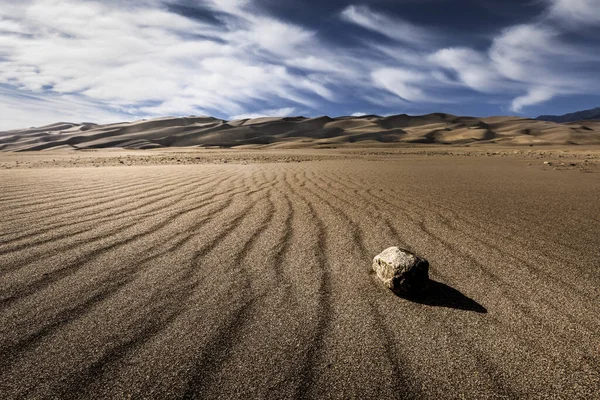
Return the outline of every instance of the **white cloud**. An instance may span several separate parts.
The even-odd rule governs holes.
[[[341,63],[343,59],[336,60],[320,56],[308,55],[309,56],[297,57],[286,60],[286,65],[296,68],[300,68],[311,71],[324,72],[329,74],[334,73],[337,75],[343,75],[349,77],[356,75],[356,70],[351,68],[347,65]]]
[[[283,23],[271,18],[261,18],[252,20],[251,28],[247,31],[242,33],[247,39],[268,51],[279,54],[289,54],[293,55],[296,49],[309,41],[313,37],[314,33],[292,24]]]
[[[593,93],[599,89],[599,80],[591,77],[582,66],[600,62],[593,48],[587,48],[566,42],[564,33],[557,27],[550,26],[546,24],[525,24],[508,28],[495,38],[489,51],[489,56],[495,69],[511,82],[518,82],[527,88],[527,94],[515,98],[512,103],[512,110],[519,111],[524,107],[544,102],[556,96],[577,93]]]
[[[247,13],[244,9],[252,3],[248,0],[208,0],[209,5],[215,10],[218,11],[245,18]]]
[[[7,90],[0,98],[0,130],[22,118],[24,126],[53,115],[57,118],[117,120],[139,115],[146,117],[170,115],[208,114],[220,117],[248,115],[283,115],[298,108],[319,113],[325,105],[363,101],[387,109],[413,107],[444,102],[459,102],[457,90],[472,91],[501,97],[516,112],[560,95],[595,93],[600,92],[600,78],[593,74],[593,66],[600,66],[597,49],[573,42],[569,33],[588,32],[593,24],[600,21],[600,0],[546,0],[547,12],[529,23],[508,27],[491,39],[487,48],[477,50],[464,46],[440,48],[443,34],[364,6],[350,5],[337,16],[347,22],[388,37],[377,42],[362,40],[346,45],[327,42],[316,28],[310,29],[267,13],[254,0],[212,0],[190,3],[214,13],[215,23],[204,22],[177,14],[164,5],[177,0],[143,0],[127,3],[115,0],[25,0],[14,2],[0,0],[0,82]],[[30,94],[20,105],[14,99],[15,94]],[[91,117],[82,118],[83,111]]]
[[[545,79],[548,69],[551,52],[556,52],[558,44],[554,40],[558,33],[554,30],[546,26],[530,25],[525,24],[508,28],[493,40],[489,55],[497,70],[507,78],[518,81],[528,81],[539,78]]]
[[[124,7],[120,2],[29,0],[0,11],[0,83],[8,84],[31,93],[78,94],[90,100],[154,115],[202,113],[221,115],[241,114],[251,109],[256,101],[266,104],[294,103],[313,108],[318,107],[320,99],[333,101],[335,96],[322,77],[291,72],[287,60],[297,56],[298,51],[323,53],[322,63],[337,64],[320,46],[312,31],[260,14],[249,1],[214,1],[211,6],[220,12],[224,23],[212,25],[187,18],[166,10],[156,1],[130,4]]]
[[[453,70],[458,76],[461,82],[470,88],[482,92],[490,92],[501,91],[505,89],[505,85],[494,66],[490,64],[490,60],[483,54],[477,51],[467,48],[445,48],[432,54],[429,59],[440,67]],[[444,80],[446,76],[438,76],[438,80]]]
[[[286,108],[262,110],[254,113],[249,113],[234,115],[229,117],[230,120],[249,119],[259,118],[264,117],[284,117],[292,115],[297,110],[292,107],[286,107]]]
[[[4,32],[6,34],[23,34],[27,33],[21,25],[21,24],[16,21],[9,19],[3,18],[0,14],[0,32]]]
[[[428,86],[428,80],[432,79],[429,74],[414,70],[398,68],[383,68],[373,71],[371,76],[373,81],[376,86],[383,88],[395,94],[402,99],[413,102],[436,101],[436,99],[426,94],[422,88]]]
[[[521,112],[522,108],[530,105],[534,105],[551,99],[555,94],[550,88],[542,87],[534,87],[529,90],[526,94],[518,97],[513,100],[511,104],[511,110],[517,112]]]
[[[505,95],[518,92],[527,94],[515,97],[511,103],[511,111],[520,112],[526,107],[544,102],[556,96],[580,93],[593,93],[599,89],[599,80],[590,76],[582,66],[592,63],[600,64],[600,58],[595,54],[594,49],[582,47],[565,41],[565,36],[559,27],[540,22],[536,23],[516,25],[505,29],[493,39],[488,50],[483,52],[467,48],[448,48],[436,51],[428,59],[440,68],[455,72],[459,82],[472,89],[480,92]]]
[[[130,114],[123,110],[113,109],[105,109],[102,104],[96,103],[77,96],[67,95],[46,95],[42,96],[28,95],[15,95],[13,91],[0,87],[0,121],[2,121],[1,130],[19,129],[34,126],[42,126],[60,121],[71,122],[86,122],[107,123],[120,122],[142,117],[141,115]]]
[[[392,18],[381,13],[373,11],[368,6],[362,6],[350,5],[341,12],[341,17],[345,20],[401,42],[419,46],[429,44],[437,39],[430,29],[429,30],[413,24],[407,21],[397,18]]]
[[[351,116],[356,117],[361,117],[367,115],[367,113],[361,112],[355,112],[351,114]]]
[[[547,0],[550,4],[549,12],[551,17],[570,23],[578,23],[582,22],[587,23],[600,23],[600,0]]]
[[[521,110],[525,107],[545,101],[557,95],[590,91],[588,80],[575,72],[579,64],[585,62],[599,62],[589,52],[561,40],[561,33],[558,28],[542,23],[523,24],[509,27],[493,38],[487,51],[475,50],[467,47],[435,48],[436,37],[428,32],[405,21],[393,19],[363,6],[349,6],[341,14],[343,19],[388,36],[396,41],[397,45],[370,43],[372,48],[391,58],[395,62],[373,68],[370,73],[373,84],[394,94],[403,100],[413,103],[432,103],[449,101],[447,94],[449,89],[462,87],[486,94],[509,95],[526,91],[526,95],[518,95],[512,103],[513,110]],[[418,49],[406,47],[406,43]],[[561,59],[560,63],[551,61]],[[454,101],[459,101],[455,94]]]

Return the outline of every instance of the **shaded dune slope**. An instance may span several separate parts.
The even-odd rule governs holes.
[[[323,145],[354,146],[378,144],[434,143],[443,144],[498,143],[513,145],[540,144],[600,144],[600,122],[594,121],[564,124],[513,117],[472,118],[438,113],[421,116],[396,115],[387,117],[373,116],[332,118],[328,117],[308,118],[301,117],[265,118],[226,121],[208,117],[189,117],[167,118],[106,125],[59,123],[44,127],[0,132],[0,151],[29,151],[65,148],[69,149],[108,148],[112,147],[142,149],[168,147],[203,146],[236,147],[317,147]]]
[[[0,392],[3,398],[281,398],[509,398],[538,397],[595,398],[599,392],[599,261],[598,181],[588,174],[552,176],[541,170],[521,170],[505,160],[446,164],[432,159],[424,163],[320,162],[294,164],[221,165],[10,171],[0,171],[0,372]],[[409,248],[429,258],[436,292],[422,302],[406,301],[381,288],[370,273],[370,259],[392,243]]]

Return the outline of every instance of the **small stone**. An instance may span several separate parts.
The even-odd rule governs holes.
[[[403,294],[417,294],[425,289],[429,280],[428,272],[429,266],[428,261],[406,250],[394,246],[386,249],[374,258],[372,266],[378,277],[383,283],[387,287],[395,292]]]

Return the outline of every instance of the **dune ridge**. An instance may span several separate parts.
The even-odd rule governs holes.
[[[374,115],[330,118],[326,116],[314,118],[294,117],[270,117],[229,121],[208,117],[169,117],[125,123],[98,125],[87,123],[77,124],[62,122],[43,127],[0,132],[0,151],[32,151],[52,149],[87,149],[110,148],[149,149],[172,147],[187,147],[306,148],[328,146],[357,146],[423,144],[482,144],[497,143],[507,145],[541,145],[600,144],[600,121],[582,121],[562,124],[518,117],[491,117],[485,118],[463,117],[440,113],[420,116],[398,115],[383,117]]]

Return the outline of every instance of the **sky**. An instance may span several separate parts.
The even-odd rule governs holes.
[[[168,116],[207,115],[230,120],[263,116],[378,115],[442,112],[470,116],[560,114],[600,106],[600,0],[375,0],[358,2],[337,0],[139,0],[135,1],[41,0],[0,0],[0,130],[39,126],[60,121],[105,123]]]

